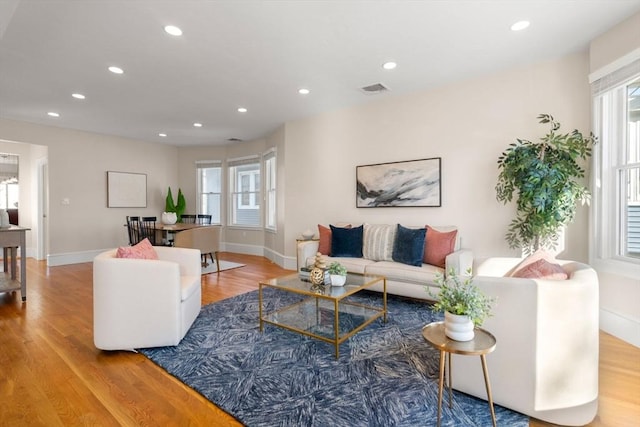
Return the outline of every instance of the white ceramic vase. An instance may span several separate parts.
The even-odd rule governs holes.
[[[177,214],[174,212],[163,212],[161,217],[162,219],[162,223],[164,224],[171,225],[176,223],[177,221]]]
[[[451,339],[457,341],[471,341],[474,337],[474,322],[466,315],[457,315],[449,312],[445,312],[445,335]]]
[[[340,275],[331,274],[330,277],[332,287],[333,286],[344,286],[344,285],[346,281],[346,276]]]

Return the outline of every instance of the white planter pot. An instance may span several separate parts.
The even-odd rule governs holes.
[[[474,325],[469,316],[463,315],[458,315],[447,312],[445,312],[445,335],[451,339],[457,341],[471,341],[474,337]]]
[[[332,286],[344,286],[344,285],[346,281],[346,276],[338,275],[330,275],[331,282]]]
[[[174,212],[163,212],[161,217],[162,219],[162,223],[164,224],[171,225],[176,223],[177,221],[177,214]]]

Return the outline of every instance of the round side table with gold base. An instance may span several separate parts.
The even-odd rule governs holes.
[[[485,356],[493,351],[496,346],[496,340],[494,336],[486,330],[479,328],[475,328],[475,335],[473,339],[469,341],[456,341],[449,338],[445,335],[444,326],[444,322],[433,322],[423,327],[422,333],[425,340],[440,351],[438,406],[437,426],[439,427],[441,422],[442,400],[445,372],[445,359],[447,366],[449,396],[449,407],[452,408],[452,379],[451,354],[470,355],[479,355],[481,360],[488,400],[494,427],[496,427],[496,420],[491,391],[489,376]]]

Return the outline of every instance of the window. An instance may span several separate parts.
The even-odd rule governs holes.
[[[229,160],[229,175],[230,201],[229,205],[230,225],[240,226],[257,227],[261,226],[260,209],[260,196],[261,192],[260,169],[260,159],[256,156],[246,158]]]
[[[271,150],[264,155],[264,165],[265,187],[265,191],[266,195],[265,200],[265,228],[272,230],[276,230],[276,154],[275,150]]]
[[[592,247],[592,258],[599,261],[611,261],[631,264],[640,264],[640,58],[623,67],[593,82],[594,130],[599,140],[594,149],[594,161],[593,176],[594,180],[593,205],[592,239],[595,243]]]
[[[197,169],[197,191],[198,195],[197,206],[197,212],[203,214],[210,214],[212,217],[212,224],[221,224],[221,191],[222,187],[221,180],[221,161],[196,161]]]

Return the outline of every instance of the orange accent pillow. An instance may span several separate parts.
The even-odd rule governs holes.
[[[332,234],[330,228],[326,227],[322,225],[318,224],[319,236],[319,243],[318,252],[324,255],[330,256],[331,252],[331,242]]]
[[[532,263],[517,271],[512,277],[525,278],[536,278],[552,280],[566,280],[568,276],[562,267],[558,264],[551,263],[545,259],[540,259]]]
[[[457,230],[446,232],[440,232],[427,225],[426,226],[426,234],[423,263],[429,264],[443,268],[445,268],[445,260],[446,256],[454,252],[457,234]]]
[[[140,259],[144,259],[157,260],[158,258],[157,254],[147,237],[137,244],[133,246],[127,247],[120,247],[117,249],[116,258]]]

